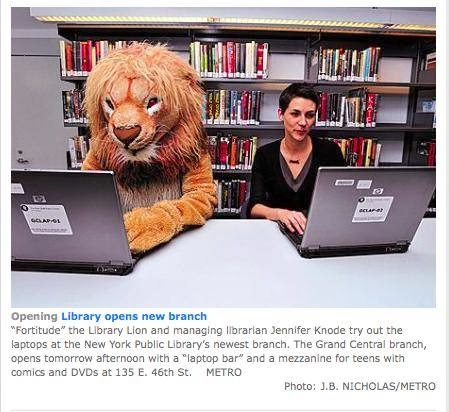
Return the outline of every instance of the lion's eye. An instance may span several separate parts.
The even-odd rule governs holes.
[[[151,108],[152,107],[158,103],[158,99],[155,97],[156,98],[151,98],[148,102],[147,108]]]
[[[114,108],[113,104],[109,98],[107,98],[106,97],[105,102],[110,109],[113,110],[114,110]]]

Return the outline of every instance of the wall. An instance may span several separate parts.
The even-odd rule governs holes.
[[[12,39],[11,80],[11,105],[12,118],[11,131],[12,135],[11,150],[11,167],[16,168],[36,168],[65,169],[67,165],[66,160],[67,138],[77,131],[74,129],[64,128],[62,118],[62,100],[61,91],[72,86],[59,80],[59,65],[58,38],[41,39]],[[27,159],[28,163],[18,163],[19,158]]]

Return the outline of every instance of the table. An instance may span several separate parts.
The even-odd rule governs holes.
[[[209,220],[204,227],[189,230],[146,256],[137,263],[132,273],[127,276],[115,276],[53,273],[12,272],[11,301],[13,307],[92,307],[141,308],[145,307],[248,308],[279,308],[422,307],[434,307],[436,267],[435,254],[435,219],[423,219],[408,252],[404,254],[380,255],[311,259],[304,259],[281,233],[274,222],[263,220],[217,220]]]

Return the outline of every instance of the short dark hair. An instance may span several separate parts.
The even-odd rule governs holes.
[[[319,98],[316,92],[310,87],[306,87],[299,83],[291,83],[287,88],[283,90],[279,98],[279,107],[283,114],[293,98],[300,97],[313,101],[318,109],[319,105]]]

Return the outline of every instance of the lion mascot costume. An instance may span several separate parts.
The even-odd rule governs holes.
[[[187,227],[203,225],[212,214],[216,201],[216,190],[212,175],[211,163],[207,150],[207,139],[201,118],[201,107],[203,92],[196,72],[178,56],[163,46],[136,43],[126,48],[116,50],[96,65],[88,78],[84,103],[90,125],[91,137],[91,147],[83,164],[83,170],[109,170],[114,171],[124,214],[124,220],[131,251],[135,253],[143,253],[167,241]]]

